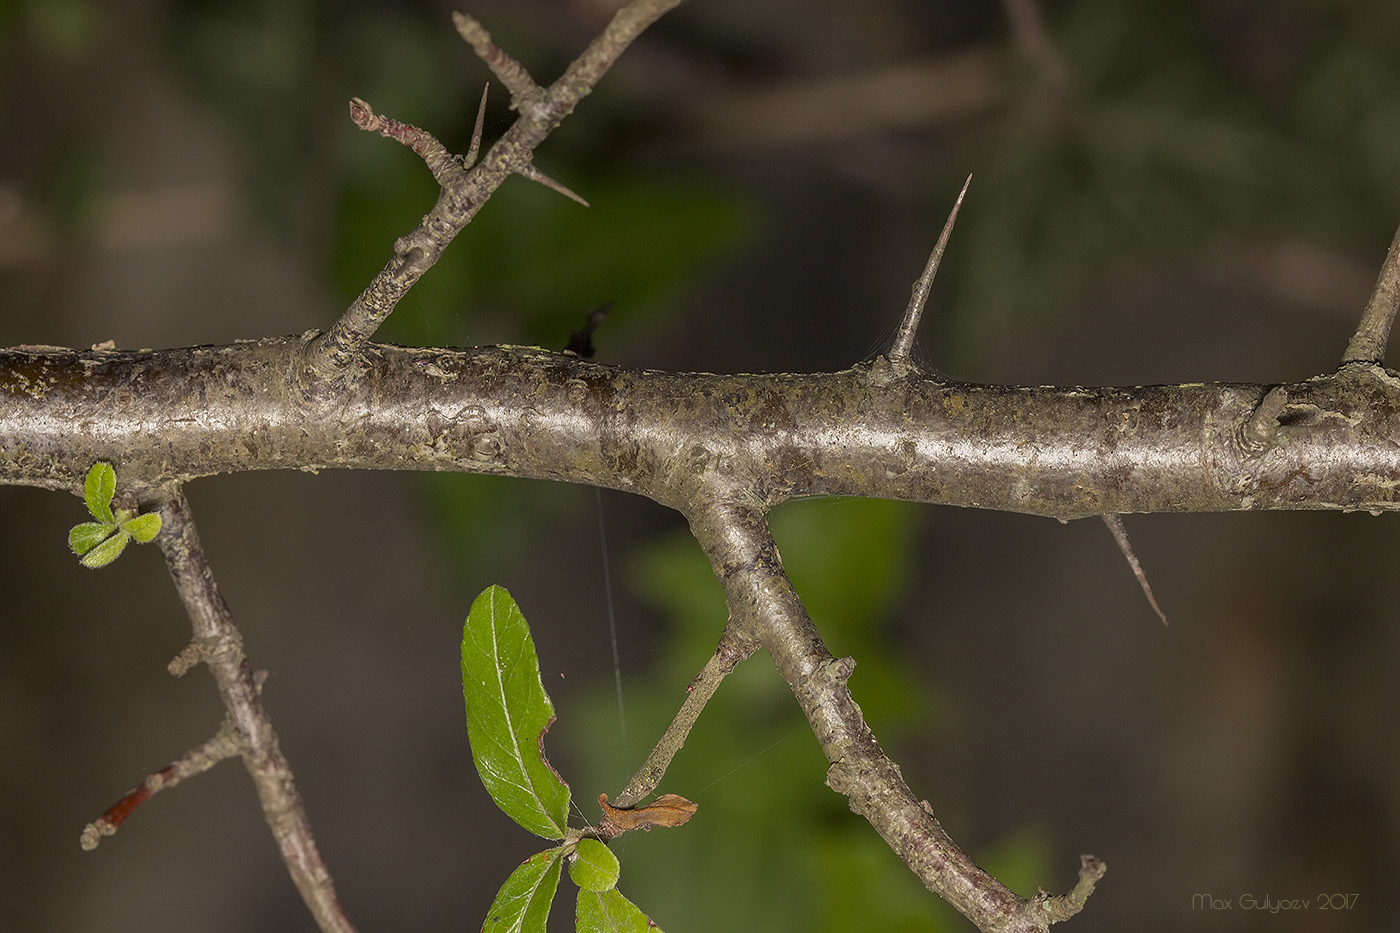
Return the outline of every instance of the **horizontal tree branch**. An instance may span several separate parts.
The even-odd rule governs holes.
[[[1349,363],[1331,375],[1280,386],[1223,383],[1111,388],[1004,387],[942,382],[918,372],[898,374],[882,359],[841,372],[804,375],[723,375],[626,370],[532,348],[418,349],[368,345],[363,374],[333,408],[308,404],[295,388],[296,361],[310,335],[209,347],[137,352],[17,348],[0,351],[0,482],[80,491],[86,470],[100,459],[116,465],[124,488],[141,497],[164,485],[207,475],[261,469],[337,468],[476,472],[561,480],[635,492],[684,511],[699,488],[722,476],[767,506],[795,497],[849,495],[958,505],[1071,518],[1110,513],[1300,509],[1393,510],[1400,493],[1400,375],[1372,363]]]

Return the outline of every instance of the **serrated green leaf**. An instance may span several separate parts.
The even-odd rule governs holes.
[[[159,513],[149,513],[137,516],[121,523],[120,527],[131,534],[138,543],[146,543],[152,540],[160,531],[162,523]]]
[[[116,527],[110,524],[102,522],[86,522],[75,526],[70,530],[68,539],[70,548],[76,555],[81,556],[88,553],[100,544],[116,531]]]
[[[617,857],[605,844],[598,840],[590,838],[584,838],[579,842],[569,866],[570,877],[583,891],[600,892],[614,889],[619,878],[620,866]]]
[[[91,569],[95,569],[105,566],[113,561],[121,554],[131,537],[129,533],[123,530],[117,529],[113,535],[85,554],[80,560],[81,564]]]
[[[111,465],[100,461],[91,467],[86,477],[84,487],[84,500],[91,514],[101,522],[113,523],[114,519],[110,507],[116,488],[116,479],[115,472]]]
[[[578,897],[576,915],[576,930],[581,933],[660,933],[659,928],[638,908],[618,892],[616,887],[608,890],[599,892],[580,890]]]
[[[481,933],[545,933],[546,923],[560,877],[562,849],[554,848],[532,856],[514,870],[499,890],[488,912]]]
[[[471,752],[481,779],[498,806],[521,826],[545,838],[562,839],[566,834],[570,789],[549,764],[543,753],[543,736],[554,719],[554,710],[540,679],[538,660],[526,621],[507,590],[492,585],[474,601],[464,627],[461,653],[464,695]]]

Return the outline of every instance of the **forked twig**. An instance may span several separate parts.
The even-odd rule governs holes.
[[[355,933],[338,900],[329,873],[320,855],[294,783],[293,773],[279,746],[277,735],[261,704],[257,677],[244,656],[242,637],[221,594],[205,555],[182,488],[176,486],[161,503],[162,532],[155,539],[162,551],[176,589],[191,620],[198,659],[207,665],[213,676],[246,767],[252,778],[265,816],[296,887],[324,933]]]
[[[927,888],[941,896],[986,932],[1033,933],[1078,912],[1107,868],[1091,855],[1082,859],[1078,883],[1068,895],[1022,898],[973,862],[946,834],[927,803],[919,800],[908,787],[897,765],[883,752],[847,685],[856,663],[850,658],[833,659],[789,580],[763,514],[749,503],[714,500],[687,517],[724,588],[733,626],[753,636],[767,649],[803,710],[829,762],[827,785],[848,798],[851,809],[866,819]]]
[[[532,167],[533,152],[597,84],[597,82],[643,30],[681,0],[630,0],[555,82],[542,89],[520,64],[495,45],[482,25],[464,14],[453,15],[459,31],[512,94],[512,105],[521,115],[471,169],[457,171],[447,165],[428,133],[397,123],[395,137],[432,154],[440,182],[447,178],[436,204],[417,227],[395,242],[394,255],[334,324],[307,344],[299,377],[301,393],[309,399],[321,398],[334,381],[353,377],[361,350],[411,287],[437,262],[443,251],[511,174],[521,174],[582,202],[578,196]]]

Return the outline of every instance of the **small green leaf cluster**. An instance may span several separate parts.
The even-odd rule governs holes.
[[[69,546],[79,558],[82,565],[93,569],[103,567],[117,558],[133,538],[139,543],[150,542],[161,530],[161,517],[156,513],[142,514],[122,508],[113,509],[111,504],[115,494],[116,475],[112,465],[100,461],[89,470],[84,483],[84,498],[89,511],[95,520],[74,526],[69,533]]]
[[[505,589],[493,585],[474,601],[464,627],[461,660],[469,740],[475,765],[488,792],[502,810],[526,830],[561,844],[533,855],[511,873],[490,906],[482,933],[543,933],[564,864],[579,890],[575,926],[580,933],[639,933],[657,929],[646,915],[616,890],[621,865],[606,844],[567,826],[571,790],[543,755],[543,736],[554,720],[554,709],[540,678],[538,659],[528,626],[517,604]]]

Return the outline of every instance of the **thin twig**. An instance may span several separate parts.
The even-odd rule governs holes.
[[[1383,361],[1391,329],[1400,305],[1400,229],[1397,229],[1372,293],[1365,308],[1358,328],[1347,345],[1343,362],[1366,362],[1379,363]]]
[[[360,128],[397,141],[409,148],[422,158],[441,187],[447,187],[455,182],[463,172],[462,166],[438,139],[427,131],[391,118],[376,114],[368,103],[359,98],[353,98],[350,103],[351,120]]]
[[[1113,535],[1123,555],[1126,559],[1147,600],[1164,625],[1168,624],[1167,618],[1155,599],[1146,575],[1133,550],[1120,516],[1114,512],[1102,515],[1103,520]]]
[[[948,243],[957,216],[971,181],[970,173],[958,196],[926,265],[913,287],[910,301],[897,333],[894,344],[886,357],[895,366],[906,365],[912,352],[918,326],[935,277]]]
[[[848,680],[856,664],[851,658],[833,659],[787,576],[764,516],[754,507],[719,495],[689,516],[692,531],[705,550],[725,590],[733,627],[753,633],[767,650],[801,706],[830,764],[827,785],[848,797],[851,809],[865,818],[930,890],[940,895],[984,931],[1027,933],[1048,928],[1050,908],[1062,919],[1080,909],[1105,868],[1098,860],[1084,861],[1077,887],[1063,898],[1025,900],[974,863],[947,835],[927,804],[916,797],[905,782],[898,766],[884,754],[851,694]]]
[[[676,716],[644,763],[612,804],[619,808],[629,808],[654,791],[665,773],[673,757],[683,745],[692,727],[720,684],[739,662],[749,657],[758,646],[738,639],[731,627],[727,627],[718,648],[688,687],[688,694]]]
[[[277,735],[260,702],[257,678],[244,655],[242,637],[221,594],[204,553],[183,489],[175,487],[161,504],[162,531],[155,539],[163,552],[171,577],[191,620],[199,657],[211,669],[232,729],[236,732],[244,762],[252,778],[266,819],[277,842],[293,881],[322,930],[328,933],[353,933],[354,929],[337,900],[330,874],[321,858],[295,786],[291,768],[280,750]]]
[[[109,808],[95,821],[87,825],[81,835],[80,844],[85,851],[96,849],[102,837],[114,835],[123,822],[141,805],[156,793],[175,786],[188,777],[205,772],[223,760],[238,756],[242,752],[237,733],[230,720],[226,719],[220,729],[206,742],[151,774],[139,785],[131,790]]]

